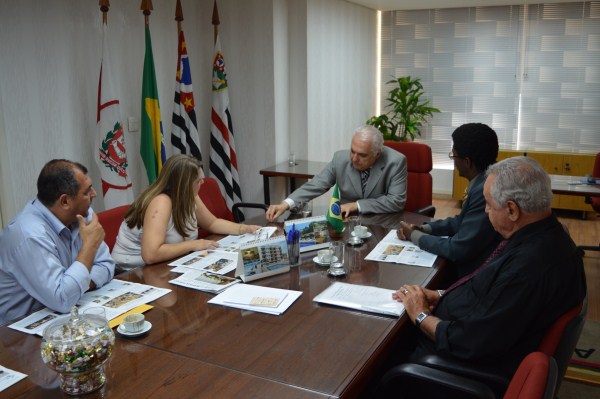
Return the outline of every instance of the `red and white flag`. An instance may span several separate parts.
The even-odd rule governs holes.
[[[110,209],[118,206],[130,204],[133,200],[132,184],[127,173],[127,158],[124,133],[120,111],[119,101],[114,93],[111,69],[107,47],[107,25],[103,23],[103,42],[102,57],[98,88],[97,127],[96,146],[98,153],[97,163],[100,170],[102,182],[102,192],[106,209]]]
[[[225,64],[218,35],[215,42],[215,55],[213,63],[212,90],[212,98],[210,148],[210,176],[215,178],[218,182],[229,209],[232,209],[233,204],[242,201],[239,182],[237,156],[236,155],[232,120],[229,108],[228,85],[225,69]]]

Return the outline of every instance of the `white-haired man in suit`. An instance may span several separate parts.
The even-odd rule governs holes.
[[[283,214],[286,210],[294,208],[298,202],[311,200],[325,193],[337,183],[340,192],[341,208],[342,217],[346,217],[352,213],[390,213],[403,211],[406,200],[407,161],[404,155],[392,149],[383,146],[383,136],[374,126],[362,126],[357,129],[353,135],[350,149],[337,151],[328,165],[311,180],[304,184],[278,205],[271,205],[266,214],[267,220],[273,221]]]

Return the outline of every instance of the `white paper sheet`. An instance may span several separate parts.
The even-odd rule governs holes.
[[[324,291],[315,297],[313,301],[322,303],[355,309],[370,312],[396,316],[401,316],[405,310],[403,304],[392,299],[392,294],[394,290],[385,289],[376,287],[350,284],[346,283],[336,282]]]
[[[27,377],[27,375],[7,368],[0,366],[0,392],[13,385],[19,381]]]
[[[297,299],[303,294],[299,291],[288,290],[245,284],[237,284],[211,299],[208,303],[236,308],[277,315],[284,313],[293,303]],[[251,304],[254,298],[265,298],[272,299],[279,304],[276,306],[259,306]]]

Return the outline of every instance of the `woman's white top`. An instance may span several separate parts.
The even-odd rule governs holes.
[[[143,227],[130,229],[127,225],[125,221],[122,221],[116,241],[111,254],[117,264],[117,268],[121,270],[128,270],[136,267],[145,265],[141,255],[141,247],[143,231]],[[165,237],[165,243],[169,244],[198,239],[198,229],[193,229],[187,230],[188,237],[184,238],[177,231],[174,225],[172,215],[169,220]],[[197,225],[196,219],[194,214],[193,219],[193,226]]]

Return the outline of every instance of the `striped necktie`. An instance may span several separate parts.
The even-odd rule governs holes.
[[[364,196],[367,183],[370,173],[370,169],[366,169],[360,172],[361,180],[361,185],[362,195]]]
[[[444,296],[451,291],[467,282],[477,275],[480,271],[496,257],[503,251],[509,240],[503,239],[485,261],[476,269],[468,275],[464,276],[453,284],[444,292]]]

